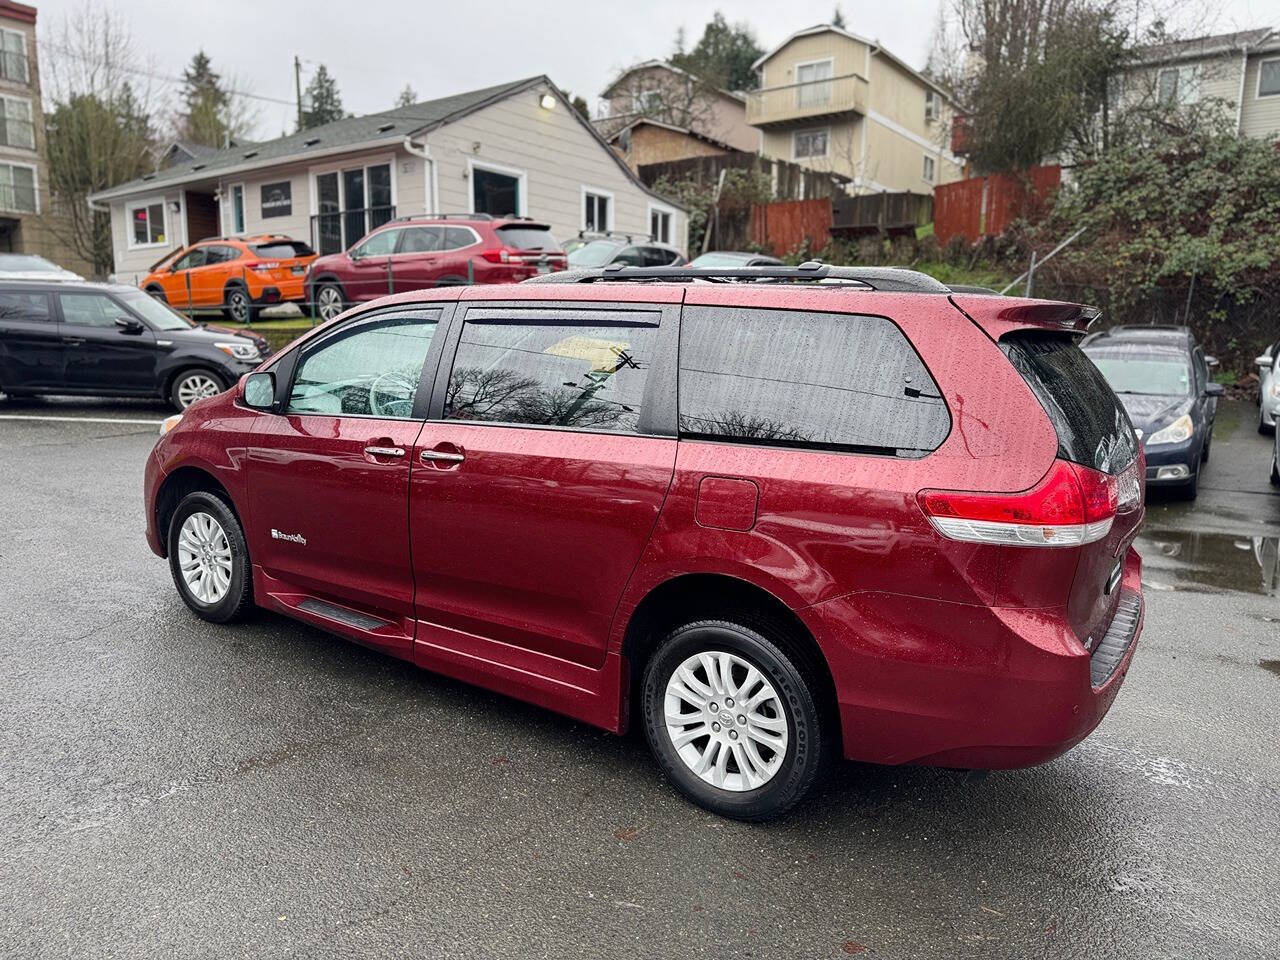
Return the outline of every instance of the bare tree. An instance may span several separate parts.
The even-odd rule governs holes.
[[[599,117],[596,123],[606,137],[636,119],[642,117],[697,131],[705,135],[715,137],[719,135],[715,127],[715,105],[719,94],[708,82],[687,73],[667,66],[625,70],[610,90],[608,117]]]

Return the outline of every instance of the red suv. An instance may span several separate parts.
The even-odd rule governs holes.
[[[308,299],[322,320],[331,320],[353,303],[362,303],[394,293],[443,286],[513,282],[567,268],[566,254],[547,224],[516,217],[494,218],[485,214],[446,214],[397,219],[373,230],[345,252],[319,257],[311,266],[306,283]]]
[[[619,732],[641,723],[661,769],[689,798],[730,817],[762,820],[787,810],[812,789],[827,755],[880,763],[999,769],[1041,763],[1066,751],[1094,730],[1119,690],[1143,622],[1140,560],[1132,545],[1143,519],[1144,463],[1124,407],[1076,344],[1097,311],[1065,303],[955,293],[921,273],[812,265],[731,269],[629,268],[560,273],[536,282],[395,295],[316,329],[222,395],[193,404],[160,439],[146,466],[147,536],[189,607],[207,621],[234,621],[258,604],[419,664]]]

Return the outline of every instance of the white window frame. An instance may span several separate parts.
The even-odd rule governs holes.
[[[632,112],[637,114],[652,111],[661,111],[665,104],[664,91],[655,87],[642,89],[635,92],[632,97]]]
[[[168,222],[169,218],[168,203],[164,195],[158,195],[125,203],[125,212],[127,239],[127,249],[134,250],[173,247],[172,237]],[[133,214],[137,209],[149,208],[157,204],[160,205],[162,211],[163,235],[166,239],[159,242],[137,243],[134,238],[133,223]],[[148,237],[150,234],[150,219],[148,219]]]
[[[925,124],[936,122],[940,119],[942,103],[941,102],[941,97],[936,91],[931,88],[927,88],[925,92]]]
[[[528,216],[528,182],[527,171],[519,168],[510,167],[467,157],[467,180],[468,212],[475,214],[474,171],[478,169],[512,177],[518,180],[518,207],[515,216]]]
[[[245,183],[243,181],[233,183],[228,186],[229,229],[227,231],[228,235],[238,236],[248,233],[247,224],[248,216],[247,191],[245,187]],[[235,192],[238,188],[241,193],[241,205],[243,222],[237,231],[235,223]]]
[[[824,57],[818,59],[796,62],[793,67],[793,76],[796,92],[796,109],[803,109],[811,107],[820,107],[830,104],[834,96],[834,57]],[[815,66],[824,63],[831,64],[831,76],[810,81],[800,81],[800,75],[801,68]],[[805,87],[810,85],[815,86],[824,82],[828,84],[826,100],[818,100],[805,104],[801,103]]]
[[[791,159],[798,162],[806,160],[823,159],[830,156],[831,126],[825,126],[792,131],[791,140]],[[823,131],[826,135],[824,151],[822,155],[812,154],[804,156],[799,156],[796,150],[797,137],[803,134],[812,134]]]
[[[1263,65],[1269,63],[1280,63],[1280,56],[1262,58],[1258,62],[1257,80],[1255,87],[1255,99],[1262,99],[1280,96],[1280,89],[1272,93],[1264,93],[1261,91],[1262,71]]]
[[[651,200],[647,202],[646,217],[649,226],[652,227],[653,213],[659,213],[665,215],[669,218],[669,236],[665,238],[652,235],[653,242],[665,243],[672,246],[682,246],[676,242],[674,235],[675,231],[676,215],[675,208]]]
[[[36,149],[35,120],[32,99],[25,97],[3,94],[0,98],[0,107],[4,112],[4,118],[7,124],[8,118],[7,101],[13,101],[23,103],[27,106],[28,121],[31,125],[32,141],[30,146],[12,143],[0,145],[13,149],[24,149],[33,151]]]
[[[924,154],[922,161],[922,172],[921,179],[928,183],[936,183],[937,175],[937,159],[929,154]]]
[[[579,214],[580,218],[580,229],[584,231],[590,229],[594,232],[607,232],[615,229],[616,215],[616,200],[614,192],[605,189],[583,184],[580,188]],[[600,227],[591,228],[587,227],[586,208],[586,199],[588,195],[599,197],[608,200],[606,216],[606,224],[602,231]]]
[[[27,40],[27,35],[25,31],[6,28],[0,28],[0,56],[8,52],[5,48],[4,41],[5,34],[13,34],[19,36],[22,41],[22,49],[21,53],[25,62],[26,77],[22,79],[14,78],[7,78],[8,82],[15,83],[22,83],[30,85],[32,81],[32,67]],[[4,79],[1,74],[0,79]]]

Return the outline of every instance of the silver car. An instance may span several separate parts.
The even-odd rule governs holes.
[[[1259,369],[1259,408],[1258,431],[1265,434],[1274,432],[1280,412],[1280,340],[1269,346],[1255,361]]]

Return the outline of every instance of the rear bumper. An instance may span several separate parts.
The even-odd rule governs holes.
[[[1088,653],[1070,627],[1063,610],[981,607],[881,594],[854,594],[799,611],[816,635],[831,667],[839,704],[845,756],[849,759],[888,764],[917,763],[974,768],[1015,768],[1045,762],[1069,750],[1090,734],[1106,715],[1125,677],[1142,629],[1141,560],[1130,548],[1120,585],[1122,609],[1133,615],[1122,623],[1123,635],[1103,637]]]

